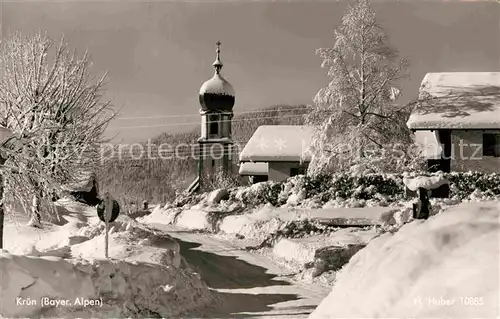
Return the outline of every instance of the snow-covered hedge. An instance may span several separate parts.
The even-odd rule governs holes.
[[[456,196],[463,199],[466,198],[479,191],[487,195],[493,196],[500,195],[500,174],[495,173],[489,174],[474,172],[459,173],[453,172],[445,175],[450,182],[451,186],[451,196]]]
[[[229,189],[229,202],[238,202],[244,205],[253,206],[269,203],[275,206],[289,205],[294,206],[306,204],[310,206],[321,206],[328,202],[343,200],[352,203],[366,202],[367,201],[388,203],[400,201],[405,195],[405,186],[403,181],[403,174],[368,174],[362,175],[350,173],[339,173],[333,175],[311,176],[295,176],[283,182],[275,182],[271,181],[259,183],[246,187],[241,187]],[[482,197],[500,195],[500,174],[495,173],[489,174],[474,172],[454,172],[444,174],[444,177],[450,181],[450,196],[459,199],[467,199],[481,191]],[[206,199],[207,195],[197,195],[176,200],[176,206],[182,206],[187,203],[194,205]],[[419,176],[415,172],[404,176]]]
[[[279,205],[279,196],[282,189],[283,183],[269,181],[255,184],[249,187],[242,187],[235,189],[230,192],[230,200],[239,201],[245,204],[252,205],[256,205],[264,203],[269,203],[275,206]]]

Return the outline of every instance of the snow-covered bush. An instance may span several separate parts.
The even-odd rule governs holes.
[[[329,199],[342,198],[347,199],[351,198],[361,200],[393,201],[401,198],[404,192],[404,188],[402,184],[402,180],[400,176],[396,175],[372,174],[359,176],[350,174],[342,173],[332,177],[329,183],[329,187],[326,192],[328,196],[321,196],[325,199]]]
[[[406,194],[404,179],[426,175],[433,176],[437,174],[449,181],[451,191],[449,196],[455,200],[476,199],[487,198],[500,195],[500,174],[496,173],[489,174],[474,172],[431,173],[425,174],[413,172],[398,174],[377,174],[373,173],[360,175],[355,172],[342,172],[337,174],[308,176],[301,175],[292,177],[282,182],[275,182],[271,181],[258,183],[244,187],[243,186],[227,189],[230,199],[222,201],[220,205],[238,204],[244,207],[252,207],[264,204],[270,204],[277,207],[283,205],[309,207],[320,207],[328,203],[337,203],[341,202],[345,204],[340,206],[356,207],[388,205],[392,202],[399,202]],[[209,194],[199,194],[179,197],[173,206],[186,208],[199,204],[207,200]]]
[[[304,176],[304,186],[306,198],[308,198],[319,195],[320,199],[325,202],[329,200],[332,194],[328,191],[331,189],[333,180],[331,175],[318,175],[316,176]]]
[[[477,190],[481,191],[485,195],[500,195],[500,174],[496,173],[488,174],[477,172],[467,172],[463,173],[454,172],[446,174],[446,177],[450,182],[451,197],[457,196],[459,198],[464,199],[469,197]]]
[[[396,175],[389,176],[391,175],[369,174],[371,175],[367,175],[361,176],[357,179],[357,184],[364,187],[364,191],[365,195],[369,199],[373,198],[375,194],[380,194],[389,197],[396,198],[400,198],[403,194],[403,186],[401,177]]]
[[[263,182],[252,185],[249,187],[245,187],[234,189],[233,190],[230,195],[230,200],[234,200],[239,201],[246,205],[256,205],[268,203],[272,204],[273,206],[277,206],[279,204],[280,194],[282,190],[282,183],[269,181],[270,182]]]

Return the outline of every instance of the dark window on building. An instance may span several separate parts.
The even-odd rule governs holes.
[[[252,183],[256,183],[269,181],[268,180],[268,176],[267,175],[263,175],[261,176],[252,176],[251,179]]]
[[[212,167],[215,167],[215,160],[212,160]]]
[[[445,159],[451,159],[452,154],[451,153],[451,130],[439,130],[438,133],[440,142],[442,146],[442,158]]]
[[[500,134],[483,134],[483,156],[489,156],[500,157]]]
[[[291,168],[290,171],[290,175],[291,177],[299,175],[305,175],[306,173],[306,169],[303,167],[298,167],[294,168]]]
[[[218,135],[219,133],[219,128],[218,117],[216,116],[210,116],[209,119],[209,134],[212,135]]]

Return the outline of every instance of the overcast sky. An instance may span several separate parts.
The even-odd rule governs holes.
[[[198,92],[202,83],[213,75],[212,63],[214,59],[215,42],[222,41],[221,56],[224,65],[223,74],[234,86],[236,93],[235,113],[283,103],[288,104],[310,103],[315,93],[326,84],[325,70],[320,68],[321,60],[315,54],[316,48],[332,46],[334,30],[349,3],[345,1],[247,2],[210,2],[206,1],[186,2],[157,1],[145,2],[88,2],[60,1],[24,2],[3,2],[1,6],[1,22],[3,35],[13,31],[31,32],[41,29],[56,39],[64,34],[72,46],[82,52],[88,48],[94,62],[93,70],[96,75],[108,70],[108,96],[117,107],[122,107],[120,118],[156,116],[164,116],[156,119],[117,119],[110,125],[109,134],[119,134],[114,142],[133,142],[146,139],[166,131],[170,132],[191,130],[199,120]],[[425,73],[452,71],[500,71],[500,5],[494,2],[416,1],[374,1],[379,21],[389,33],[391,44],[399,50],[401,55],[411,59],[411,79],[405,82],[402,87],[405,101],[414,98]]]

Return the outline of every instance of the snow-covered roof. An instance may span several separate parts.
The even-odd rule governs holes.
[[[407,123],[409,129],[500,129],[500,72],[449,72],[447,73],[428,73],[424,78],[420,89],[419,104],[417,108],[411,115]]]
[[[257,128],[253,135],[248,142],[240,154],[240,161],[245,162],[258,162],[281,161],[287,161],[298,162],[302,161],[309,162],[312,158],[307,151],[311,144],[313,136],[313,128],[308,126],[292,125],[265,125]]]
[[[74,176],[75,181],[72,182],[64,185],[62,187],[64,190],[74,192],[88,192],[92,189],[94,180],[96,175],[92,172],[88,171],[83,171],[81,172],[80,172]]]
[[[267,176],[268,174],[268,163],[264,162],[253,163],[251,162],[240,163],[239,173],[240,175],[245,176]]]
[[[215,94],[224,95],[235,96],[235,91],[231,84],[219,73],[215,73],[213,77],[207,81],[203,83],[200,89],[199,94],[203,95],[204,94]]]

